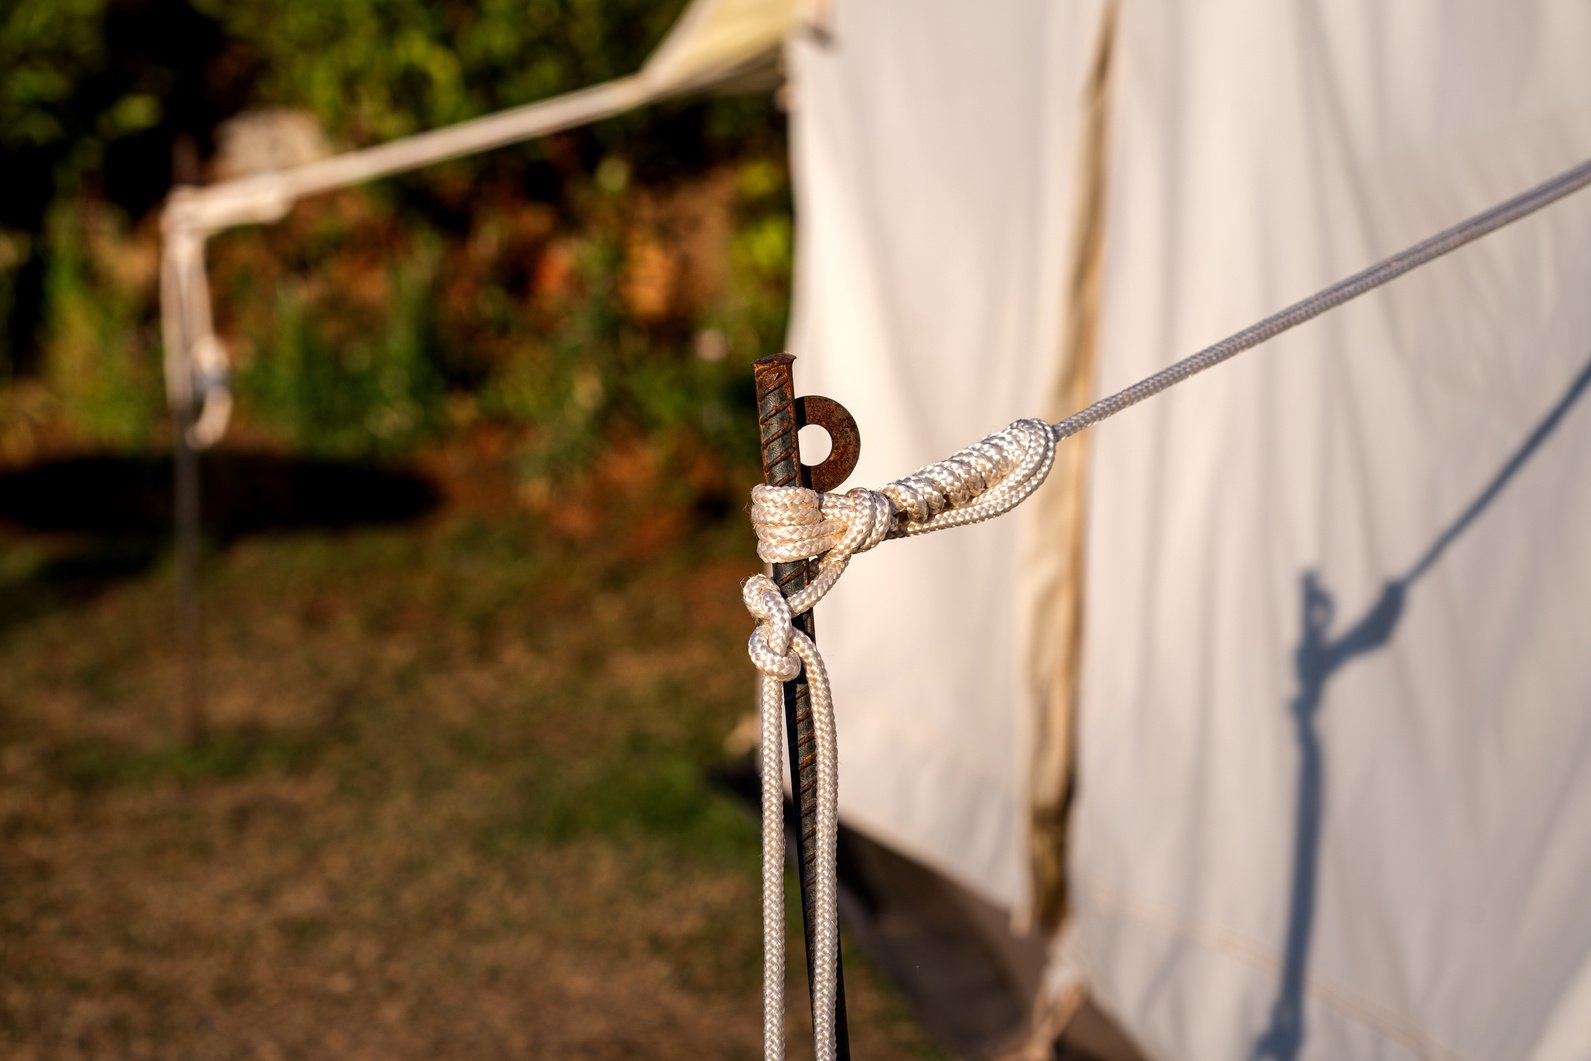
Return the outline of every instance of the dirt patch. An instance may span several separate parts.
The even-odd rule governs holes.
[[[666,504],[672,514],[640,546],[604,526],[577,539],[517,512],[447,509],[413,525],[267,532],[233,543],[208,558],[206,604],[212,741],[198,750],[174,746],[169,560],[160,552],[82,598],[35,585],[63,545],[13,528],[0,543],[0,598],[43,593],[52,603],[0,632],[0,1051],[8,1057],[229,1058],[758,1057],[757,829],[747,809],[709,780],[751,690],[737,582],[755,567],[741,527]],[[858,960],[846,968],[857,1056],[931,1056],[931,1047],[877,977]],[[793,1055],[803,1056],[802,972],[792,960]]]

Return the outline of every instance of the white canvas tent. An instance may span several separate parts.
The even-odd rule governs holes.
[[[1591,351],[1591,200],[1570,201],[1101,427],[1013,526],[978,528],[865,556],[825,603],[821,622],[839,704],[843,813],[1020,914],[1031,902],[1027,819],[1055,777],[1032,771],[1034,749],[1053,754],[1078,729],[1066,919],[1053,986],[1082,983],[1154,1057],[1591,1057],[1591,918],[1580,896],[1591,869],[1591,836],[1571,810],[1589,800],[1591,496],[1576,459],[1591,442],[1591,409],[1578,408]],[[1347,273],[1591,155],[1591,12],[1566,5],[1202,5],[1196,17],[1165,3],[933,5],[873,0],[837,5],[832,49],[797,42],[794,50],[800,265],[793,347],[812,387],[849,403],[871,445],[860,478],[877,483],[1019,416],[1070,412],[1079,378],[1090,395],[1112,391]]]
[[[1591,798],[1591,551],[1591,496],[1576,458],[1591,445],[1591,408],[1582,408],[1591,333],[1591,199],[1570,200],[1065,444],[1050,484],[1006,522],[884,547],[858,561],[820,611],[839,715],[844,820],[1030,924],[1067,902],[1048,979],[1052,1000],[1089,992],[1152,1057],[1591,1057],[1591,834],[1575,817]],[[823,35],[798,34],[791,2],[696,3],[658,53],[670,92],[761,69],[782,37],[791,86],[799,250],[792,342],[799,390],[830,394],[858,416],[865,444],[857,481],[877,485],[1025,415],[1056,418],[1380,257],[1591,155],[1591,10],[1571,4],[1202,4],[1196,15],[1162,0],[835,1]],[[181,401],[192,371],[179,364],[173,392]]]
[[[1571,809],[1591,805],[1591,607],[1591,501],[1582,460],[1591,445],[1591,402],[1580,401],[1591,344],[1591,198],[1572,199],[1280,341],[1270,350],[1097,435],[1091,469],[1075,856],[1071,862],[1077,947],[1097,994],[1160,1056],[1573,1058],[1591,1056],[1591,910],[1582,900],[1591,865],[1591,834]],[[1267,8],[1221,2],[1185,19],[1169,5],[1123,5],[1099,355],[1100,388],[1109,389],[1210,336],[1591,156],[1591,10],[1582,5],[1352,4]]]

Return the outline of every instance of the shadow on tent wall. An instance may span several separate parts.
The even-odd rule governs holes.
[[[1442,532],[1406,574],[1387,583],[1379,597],[1361,617],[1335,638],[1330,637],[1335,602],[1315,571],[1306,571],[1301,578],[1301,635],[1293,657],[1299,686],[1288,708],[1294,719],[1299,751],[1299,766],[1288,920],[1280,983],[1268,1026],[1255,1043],[1252,1058],[1294,1061],[1305,1041],[1304,991],[1314,919],[1325,778],[1323,752],[1316,723],[1327,684],[1348,662],[1386,646],[1395,632],[1409,592],[1458,537],[1467,530],[1550,436],[1591,384],[1591,364],[1588,360],[1560,398],[1462,514]]]
[[[50,536],[52,556],[18,583],[6,587],[7,608],[0,612],[0,632],[58,609],[85,603],[117,583],[150,569],[170,548],[172,497],[171,465],[168,456],[107,456],[58,459],[0,473],[0,526]],[[251,452],[217,451],[203,457],[204,527],[211,539],[223,547],[240,538],[266,532],[401,523],[421,517],[438,507],[440,496],[433,484],[415,472],[362,463]]]

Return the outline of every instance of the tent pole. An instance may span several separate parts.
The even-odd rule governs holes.
[[[810,1003],[817,973],[813,961],[817,809],[817,769],[816,744],[807,679],[804,672],[783,685],[785,716],[793,800],[800,812],[796,841]],[[793,386],[792,354],[776,354],[757,360],[753,365],[757,396],[762,466],[768,486],[811,485],[809,469],[800,462],[797,402]],[[806,586],[816,569],[816,560],[773,564],[772,577],[786,597]],[[838,1059],[850,1061],[842,963],[836,950],[835,1034]],[[792,617],[794,626],[808,637],[816,639],[812,611]]]

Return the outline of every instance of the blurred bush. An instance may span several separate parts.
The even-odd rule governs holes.
[[[46,336],[49,354],[44,377],[68,427],[93,444],[122,448],[147,446],[152,428],[162,417],[156,338],[146,296],[153,287],[159,260],[151,245],[129,241],[122,220],[103,203],[56,203],[46,221],[45,238],[51,250],[45,280]]]
[[[432,295],[441,254],[435,240],[425,240],[387,268],[380,315],[343,297],[315,298],[313,285],[296,278],[279,283],[260,323],[258,352],[242,366],[235,388],[258,420],[285,431],[299,450],[329,456],[383,456],[402,453],[434,434],[440,423],[444,385],[432,355],[439,339]]]
[[[234,356],[241,430],[305,450],[347,457],[396,457],[447,432],[493,424],[524,428],[526,474],[551,477],[580,471],[617,436],[643,435],[747,457],[755,446],[730,414],[749,393],[747,360],[779,347],[786,321],[791,233],[781,117],[765,96],[671,103],[542,141],[300,204],[282,224],[220,235],[209,251],[218,326]],[[253,106],[295,107],[317,117],[329,141],[343,148],[373,143],[577,88],[637,69],[683,6],[683,0],[485,0],[475,3],[410,0],[15,0],[0,16],[0,170],[27,173],[29,186],[0,207],[0,459],[15,459],[54,431],[100,446],[152,447],[164,436],[155,281],[158,203],[175,177],[202,174],[222,120]]]
[[[70,184],[84,171],[103,161],[106,145],[157,123],[163,107],[158,92],[166,86],[159,70],[147,70],[144,76],[118,77],[106,30],[111,20],[109,0],[11,0],[0,14],[0,155],[46,162],[45,167],[8,173],[8,181]]]
[[[427,0],[340,0],[336,3],[313,3],[302,0],[196,0],[195,6],[256,50],[262,64],[261,93],[274,101],[304,107],[320,117],[335,134],[355,143],[391,139],[626,74],[637,69],[683,6],[683,0],[474,0],[468,3]]]

